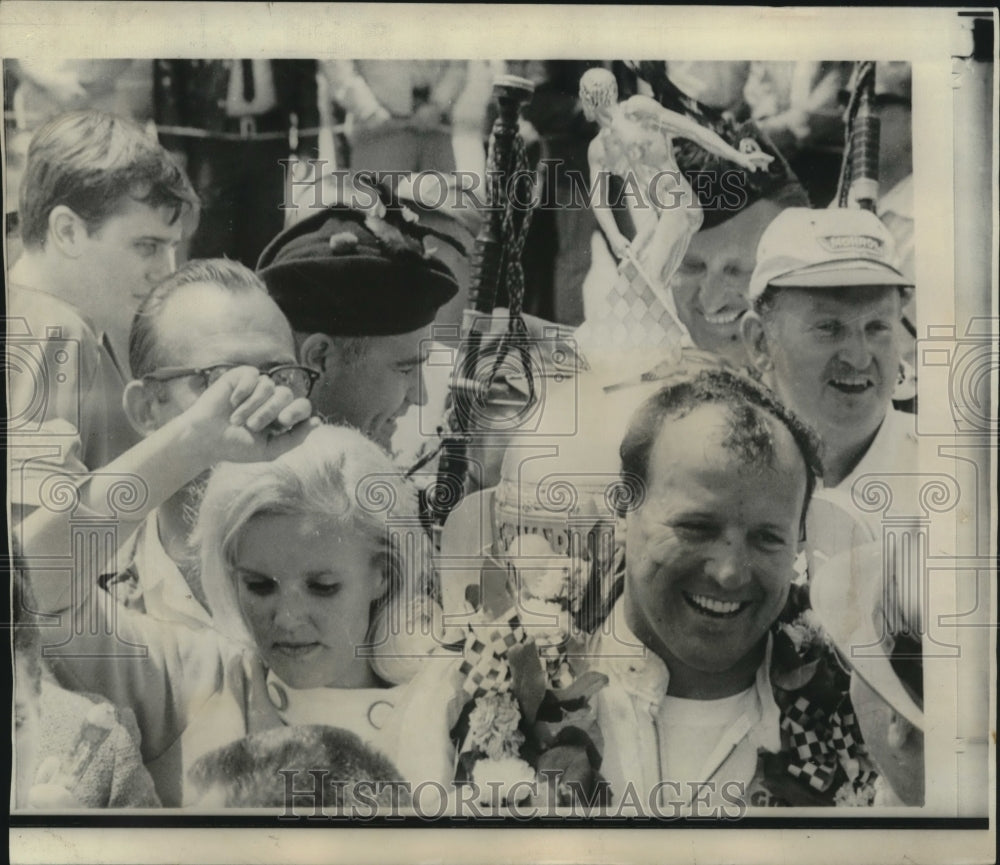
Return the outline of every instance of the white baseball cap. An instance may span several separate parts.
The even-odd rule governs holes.
[[[751,302],[760,297],[768,286],[810,288],[838,288],[848,286],[889,286],[910,287],[914,284],[899,271],[893,237],[878,217],[870,211],[853,208],[830,208],[826,209],[788,208],[778,214],[763,233],[757,251],[757,263],[750,281],[748,297]]]
[[[881,540],[850,549],[831,558],[812,578],[810,584],[810,602],[825,631],[852,668],[890,706],[919,729],[923,730],[923,711],[899,678],[890,661],[895,643],[894,632],[919,629],[922,618],[919,613],[921,598],[898,573],[887,571]]]

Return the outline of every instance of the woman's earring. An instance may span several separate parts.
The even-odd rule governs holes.
[[[897,385],[902,385],[906,381],[907,375],[906,368],[905,364],[901,362],[899,366],[899,370],[898,374]]]

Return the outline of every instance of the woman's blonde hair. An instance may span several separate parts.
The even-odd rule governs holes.
[[[201,578],[217,631],[248,646],[256,647],[239,608],[234,572],[239,542],[253,519],[265,516],[296,516],[335,524],[368,537],[384,556],[386,590],[371,606],[366,656],[379,676],[395,683],[401,679],[395,665],[379,663],[379,649],[397,644],[386,636],[399,630],[401,610],[406,627],[415,611],[426,611],[432,605],[428,541],[420,525],[416,492],[383,450],[360,433],[348,427],[322,426],[311,432],[303,443],[270,462],[222,464],[213,471],[200,506],[194,539],[200,550]]]

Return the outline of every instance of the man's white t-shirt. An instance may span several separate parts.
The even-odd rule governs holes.
[[[699,700],[667,696],[663,698],[657,717],[662,777],[680,782],[686,791],[688,782],[704,782],[734,749],[746,752],[732,755],[736,758],[726,767],[729,779],[738,778],[749,785],[756,769],[757,748],[747,740],[744,730],[738,730],[738,722],[752,710],[754,687],[737,694],[716,700]]]

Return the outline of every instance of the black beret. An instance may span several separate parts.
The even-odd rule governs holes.
[[[458,290],[457,280],[447,266],[424,252],[423,237],[435,233],[416,224],[412,212],[391,202],[383,216],[345,206],[327,207],[284,230],[268,244],[257,262],[257,272],[295,330],[308,333],[320,332],[335,336],[384,336],[411,332],[432,323],[438,309],[454,297]]]

